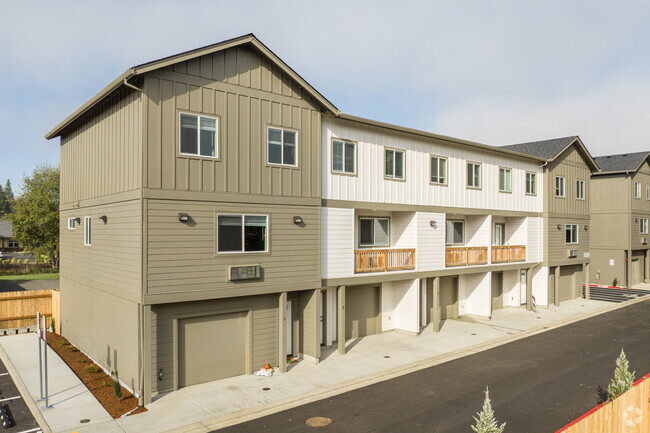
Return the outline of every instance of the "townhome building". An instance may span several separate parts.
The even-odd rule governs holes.
[[[322,263],[321,267],[326,296],[326,345],[336,340],[342,353],[345,340],[393,330],[416,334],[429,325],[437,332],[444,320],[469,315],[490,318],[493,310],[507,306],[532,306],[534,298],[546,300],[547,270],[542,268],[544,231],[543,204],[545,199],[543,158],[503,149],[342,114],[338,116],[324,116],[322,122]]]
[[[547,278],[547,290],[535,299],[539,305],[558,305],[563,301],[581,296],[584,283],[587,297],[589,296],[590,268],[590,218],[590,207],[591,175],[598,172],[599,168],[582,141],[578,136],[562,138],[504,146],[503,148],[543,158],[544,182],[540,184],[540,189],[544,189],[543,215],[544,219],[543,260],[542,269]]]
[[[635,284],[645,282],[649,279],[650,259],[648,241],[648,220],[650,216],[650,165],[649,160],[650,152],[632,153],[602,156],[594,158],[601,170],[591,175],[591,225],[593,229],[593,237],[590,245],[592,269],[595,273],[595,282],[607,285],[615,284],[629,287]]]
[[[251,34],[130,68],[53,129],[45,138],[60,137],[61,163],[61,314],[63,335],[107,370],[118,370],[120,378],[146,405],[157,393],[211,380],[253,372],[268,363],[285,370],[287,354],[318,361],[320,354],[321,275],[320,268],[321,118],[324,112],[336,116],[339,110]]]

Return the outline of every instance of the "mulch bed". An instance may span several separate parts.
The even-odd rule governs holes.
[[[138,405],[138,399],[133,396],[129,391],[122,387],[122,397],[119,401],[114,393],[113,382],[112,378],[108,375],[97,365],[62,336],[48,332],[47,337],[48,344],[78,377],[113,418],[118,418],[134,409],[130,414],[136,414],[146,411],[147,409]],[[86,369],[92,366],[98,371],[89,373]]]

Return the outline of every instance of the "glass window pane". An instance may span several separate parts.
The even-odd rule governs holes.
[[[455,223],[454,221],[454,243],[461,244],[465,243],[464,242],[464,222],[460,221],[456,221]]]
[[[242,251],[242,220],[241,216],[218,216],[218,251],[222,252],[227,251]]]
[[[332,147],[332,162],[333,166],[332,167],[333,171],[338,172],[343,171],[343,142],[334,140]]]
[[[565,229],[565,242],[567,243],[571,243],[571,226],[567,225]]]
[[[389,245],[389,220],[384,218],[380,219],[376,219],[374,226],[374,245],[385,246]]]
[[[281,164],[282,162],[282,131],[278,129],[272,128],[268,128],[268,163]]]
[[[474,186],[476,187],[480,187],[481,185],[480,179],[481,175],[481,166],[477,164],[477,165],[473,166],[475,167],[474,172]]]
[[[448,183],[447,182],[447,160],[445,159],[439,159],[439,183],[444,184]]]
[[[439,165],[439,159],[435,157],[431,157],[431,182],[436,183],[440,182],[439,177],[439,169],[438,171]]]
[[[507,192],[511,192],[511,170],[506,170],[505,175],[505,189]]]
[[[385,153],[385,177],[389,178],[393,178],[394,176],[394,151],[386,148]]]
[[[474,186],[473,181],[473,164],[469,163],[467,165],[467,186],[471,187]]]
[[[217,128],[217,119],[212,118],[200,117],[200,155],[205,156],[216,156]]]
[[[180,130],[181,128],[180,139],[181,143],[180,148],[181,153],[198,154],[197,131],[198,117],[193,115],[181,114],[180,117]]]
[[[266,251],[266,223],[267,219],[266,216],[244,216],[244,251]]]
[[[283,164],[292,165],[296,165],[296,133],[292,131],[284,131],[283,161],[282,162]]]
[[[354,143],[346,142],[345,145],[345,173],[355,173],[355,145]]]
[[[505,170],[503,169],[499,169],[499,188],[501,191],[505,190]]]
[[[395,178],[399,179],[403,179],[404,177],[404,152],[395,151]]]
[[[531,194],[536,194],[536,174],[531,174]]]
[[[360,219],[360,245],[373,245],[373,219]]]

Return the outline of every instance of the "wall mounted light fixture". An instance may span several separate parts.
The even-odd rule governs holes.
[[[589,230],[589,226],[587,225],[584,226],[585,231],[588,231]]]
[[[432,228],[436,228],[437,226],[437,224],[435,220],[430,220],[430,225]]]
[[[189,221],[189,215],[186,213],[179,213],[178,216],[178,220],[181,222],[185,222]]]
[[[107,222],[107,216],[105,215],[101,215],[99,218],[99,220],[103,222],[105,225]]]
[[[81,221],[80,217],[77,217],[75,218],[74,219],[77,224],[79,224],[81,223]]]
[[[561,224],[557,224],[557,229],[560,230],[561,230],[562,225]]]
[[[293,218],[292,220],[294,224],[301,224],[303,223],[303,219],[299,216],[293,216]]]
[[[639,218],[635,218],[635,223],[638,223],[639,222]]]

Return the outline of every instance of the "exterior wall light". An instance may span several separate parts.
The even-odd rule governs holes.
[[[301,224],[303,223],[303,219],[299,216],[293,216],[293,218],[292,220],[294,224]]]
[[[435,229],[436,227],[437,229],[437,227],[436,223],[437,224],[435,220],[430,220],[430,226]]]
[[[74,219],[77,224],[79,224],[81,223],[81,219],[80,217],[77,217],[75,218]]]
[[[589,226],[587,225],[584,226],[585,231],[588,231],[589,230]]]
[[[107,222],[107,216],[105,215],[103,215],[99,217],[99,220],[103,222],[105,225]]]
[[[158,380],[162,381],[163,379],[163,371],[161,368],[158,373]]]
[[[561,224],[557,224],[557,229],[560,230],[561,230],[562,225]]]
[[[178,220],[181,222],[185,222],[189,221],[189,215],[186,213],[179,213],[178,216]]]
[[[635,223],[638,223],[639,222],[639,218],[635,218]]]

